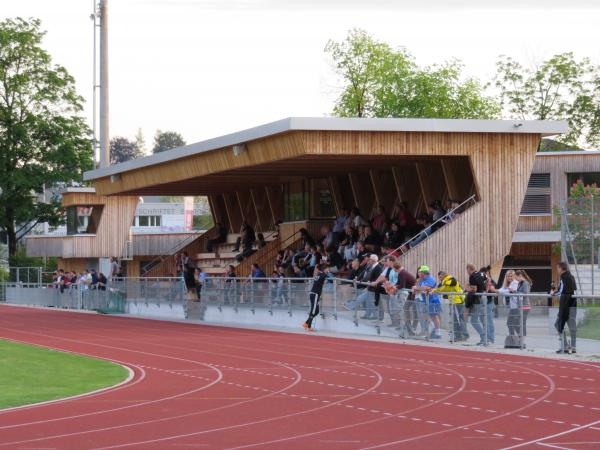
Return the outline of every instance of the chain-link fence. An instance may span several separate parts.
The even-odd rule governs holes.
[[[560,206],[561,226],[561,249],[562,259],[567,260],[571,265],[578,284],[578,293],[592,295],[600,293],[600,197],[594,194],[588,197],[569,198]]]

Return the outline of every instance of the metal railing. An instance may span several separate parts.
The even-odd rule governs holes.
[[[559,308],[559,298],[547,294],[495,293],[476,294],[472,297],[464,293],[413,293],[407,290],[387,293],[371,285],[330,276],[324,285],[320,301],[320,310],[315,328],[327,331],[456,344],[502,347],[519,349],[530,348],[550,350],[600,352],[600,296],[578,295],[578,308]],[[168,318],[175,317],[212,323],[286,327],[298,327],[308,316],[312,278],[239,278],[209,277],[192,289],[187,289],[183,280],[176,278],[128,278],[112,281],[103,289],[80,285],[61,287],[21,283],[0,283],[0,300],[14,304],[76,309],[86,309],[112,313],[125,313]]]
[[[443,216],[434,222],[426,228],[415,235],[396,248],[393,253],[402,255],[404,254],[426,239],[443,226],[449,223],[454,219],[456,215],[463,213],[469,203],[475,203],[476,195],[474,194],[468,198],[456,207],[450,210]]]
[[[187,292],[184,281],[179,278],[123,278],[116,280],[111,280],[106,285],[72,284],[60,286],[52,283],[41,285],[37,283],[16,283],[10,282],[0,283],[0,300],[10,304],[85,310],[93,310],[105,313],[133,313],[134,308],[140,316],[145,311],[160,316],[156,309],[180,307],[185,318],[187,310]]]
[[[159,265],[169,258],[171,258],[177,253],[184,250],[187,246],[192,244],[198,239],[211,235],[217,228],[213,226],[212,228],[206,231],[201,230],[199,231],[192,231],[191,234],[182,239],[163,254],[154,258],[145,265],[143,269],[142,276],[150,272],[155,267]]]

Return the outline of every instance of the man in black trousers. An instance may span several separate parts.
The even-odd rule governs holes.
[[[560,349],[556,352],[560,354],[569,353],[576,353],[576,329],[577,301],[574,297],[575,290],[577,289],[575,280],[569,269],[567,262],[560,262],[556,265],[560,275],[560,280],[558,289],[551,291],[551,295],[560,296],[559,310],[557,319],[555,323],[555,327],[559,333],[560,345]],[[567,342],[566,336],[564,332],[565,325],[568,325],[571,339],[570,346]]]
[[[305,330],[310,331],[315,331],[312,327],[312,323],[314,319],[319,313],[320,300],[324,284],[327,278],[327,272],[329,271],[329,267],[325,264],[317,264],[315,267],[311,290],[309,294],[310,308],[308,319],[302,324]]]

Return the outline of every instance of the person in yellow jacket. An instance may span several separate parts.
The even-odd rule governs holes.
[[[438,274],[438,287],[432,290],[432,292],[436,292],[441,294],[450,300],[450,306],[453,310],[452,319],[453,317],[453,333],[454,341],[466,341],[469,337],[466,324],[465,315],[465,298],[464,291],[455,277],[441,270]]]

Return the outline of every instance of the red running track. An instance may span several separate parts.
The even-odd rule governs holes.
[[[600,364],[347,339],[326,338],[313,334],[289,334],[4,306],[0,308],[0,337],[116,361],[132,369],[135,375],[128,384],[94,395],[21,409],[0,411],[0,449],[177,449],[194,448],[326,449],[423,448],[484,449],[517,448],[600,449]]]

